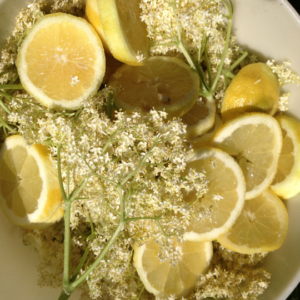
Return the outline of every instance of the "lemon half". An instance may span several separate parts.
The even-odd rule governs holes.
[[[1,148],[0,153],[0,201],[1,207],[6,215],[14,224],[30,229],[41,228],[48,224],[59,220],[63,215],[62,200],[62,196],[59,185],[57,172],[50,161],[46,147],[36,144],[28,147],[25,141],[20,135],[15,135],[6,139]]]
[[[130,65],[139,65],[143,64],[143,60],[149,56],[149,43],[147,33],[146,24],[142,22],[140,17],[141,13],[140,4],[140,0],[132,0],[128,1],[120,0],[97,0],[99,16],[102,29],[102,38],[113,56],[118,60]]]
[[[18,73],[22,84],[26,91],[39,102],[47,107],[55,109],[66,109],[70,110],[77,109],[82,106],[84,100],[91,95],[96,93],[101,84],[105,71],[105,57],[103,47],[99,37],[90,24],[84,19],[67,14],[61,13],[57,13],[48,15],[39,20],[28,33],[21,46],[18,53],[17,62]]]
[[[278,80],[276,76],[272,71],[270,67],[263,63],[253,63],[242,68],[232,81],[226,91],[225,96],[222,102],[221,114],[224,121],[230,120],[246,112],[264,112],[273,115],[276,113],[280,94],[280,90]]]
[[[180,59],[171,57],[154,56],[146,60],[143,66],[134,66],[124,65],[117,69],[110,79],[108,85],[114,88],[114,101],[119,107],[127,111],[134,111],[138,110],[144,112],[148,112],[153,109],[166,111],[170,117],[177,117],[181,116],[191,109],[198,99],[199,89],[199,77],[195,71]]]

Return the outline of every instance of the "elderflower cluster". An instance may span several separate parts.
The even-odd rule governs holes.
[[[291,68],[291,63],[287,61],[283,62],[283,64],[281,65],[275,63],[275,60],[269,60],[265,63],[273,70],[271,71],[277,75],[280,87],[283,87],[284,85],[293,83],[294,84],[300,85],[300,76],[292,71]]]
[[[206,49],[212,69],[212,73],[216,73],[225,44],[227,23],[225,15],[228,14],[221,0],[206,1],[202,0],[143,0],[140,5],[142,12],[141,19],[146,23],[149,37],[152,43],[152,54],[166,54],[178,50],[177,44],[180,38],[191,55],[193,55],[195,60],[199,62],[200,58],[198,57],[199,51],[203,51],[204,47],[205,39],[207,39]],[[232,37],[225,62],[225,67],[229,67],[232,62],[236,60],[239,55],[240,48],[237,44],[235,37]]]
[[[17,76],[17,71],[15,65],[16,58],[17,54],[17,50],[27,30],[29,30],[35,23],[38,20],[44,15],[44,9],[46,5],[47,1],[44,0],[40,1],[36,1],[28,5],[23,9],[21,11],[16,18],[16,24],[14,29],[11,35],[7,40],[7,44],[5,48],[1,51],[0,68],[0,84],[4,84],[12,80],[16,80]]]
[[[203,300],[211,297],[215,299],[235,299],[254,300],[266,290],[269,284],[271,276],[266,270],[261,267],[263,261],[266,255],[265,253],[252,255],[244,255],[229,251],[224,248],[217,243],[214,243],[214,254],[212,262],[207,273],[201,276],[197,283],[196,293],[195,291],[194,299],[199,300]]]
[[[86,185],[79,199],[72,204],[71,223],[73,243],[84,251],[89,246],[91,250],[91,261],[102,252],[120,222],[122,211],[130,222],[128,222],[101,264],[89,277],[90,294],[93,299],[113,292],[112,298],[127,299],[131,296],[137,296],[140,289],[132,290],[134,286],[138,287],[140,284],[133,275],[135,271],[131,263],[133,245],[140,245],[154,239],[161,249],[160,256],[162,260],[171,257],[173,262],[178,258],[177,249],[171,247],[170,239],[174,237],[181,241],[184,232],[192,220],[198,220],[200,215],[195,208],[184,201],[184,192],[195,191],[200,198],[208,189],[204,174],[191,169],[186,169],[186,158],[190,150],[187,150],[184,138],[186,126],[178,120],[167,120],[166,112],[151,111],[147,114],[116,112],[114,121],[110,120],[104,110],[104,105],[111,92],[109,88],[105,88],[95,96],[88,99],[85,103],[83,109],[76,113],[68,112],[53,112],[46,110],[25,94],[21,94],[15,97],[10,108],[13,112],[10,116],[10,122],[17,122],[19,132],[31,143],[44,144],[50,149],[52,162],[57,164],[57,146],[62,141],[61,163],[62,175],[66,189],[68,179],[70,191],[83,180],[86,180]],[[118,295],[115,288],[110,291],[101,290],[105,279],[106,283],[119,283]],[[94,232],[88,238],[84,232]]]

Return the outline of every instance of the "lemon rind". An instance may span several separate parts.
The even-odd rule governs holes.
[[[38,207],[34,212],[24,217],[17,216],[4,204],[5,200],[0,191],[0,204],[4,213],[11,222],[22,227],[32,229],[37,228],[41,228],[48,223],[52,223],[58,220],[63,216],[62,199],[58,181],[54,169],[47,155],[46,149],[40,150],[36,145],[28,146],[22,136],[18,135],[14,135],[7,138],[2,146],[0,153],[0,161],[2,160],[5,152],[10,149],[16,146],[22,146],[27,149],[28,154],[33,156],[36,159],[43,185],[41,193],[38,202]],[[54,197],[50,199],[51,203],[51,206],[46,208],[48,200],[49,193],[54,193]],[[54,178],[56,178],[56,183]]]
[[[137,54],[129,45],[126,37],[122,29],[117,8],[117,4],[115,0],[97,0],[100,18],[105,39],[111,53],[116,59],[121,61],[129,65],[138,66],[143,64],[143,62],[137,59]]]

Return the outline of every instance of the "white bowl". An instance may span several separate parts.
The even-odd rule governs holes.
[[[278,62],[289,60],[292,64],[292,69],[300,75],[300,17],[286,0],[235,0],[234,33],[237,37],[240,44],[246,49],[257,54],[264,59],[273,58]],[[0,298],[4,300],[52,300],[57,299],[60,291],[55,289],[38,287],[36,267],[37,259],[35,252],[29,247],[23,246],[19,228],[11,224],[0,210],[0,238],[1,242],[0,253],[0,263],[1,267],[0,280]],[[287,238],[283,246],[278,250],[269,255],[265,266],[272,274],[271,284],[267,291],[261,296],[259,300],[285,300],[297,285],[300,280],[300,194],[292,199],[284,202],[287,206],[289,214],[289,228]],[[29,0],[0,0],[0,48],[2,48],[5,38],[13,28],[15,15]],[[286,90],[291,92],[289,113],[300,119],[300,87],[292,86],[287,86]],[[79,296],[75,295],[70,298],[76,300]]]

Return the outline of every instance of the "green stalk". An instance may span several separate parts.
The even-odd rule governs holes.
[[[23,89],[23,86],[20,84],[0,84],[0,90],[8,90],[6,89],[18,90]]]
[[[64,221],[65,225],[64,236],[64,264],[63,281],[63,285],[64,291],[65,291],[70,295],[73,291],[69,291],[70,279],[70,264],[71,244],[71,239],[70,222],[71,202],[72,201],[65,201],[65,210]]]
[[[12,128],[12,127],[7,124],[1,116],[0,114],[0,127],[4,127],[3,128],[8,130],[13,133],[17,133],[17,131]]]
[[[60,295],[58,299],[59,300],[68,300],[71,295],[68,294],[63,290]]]
[[[243,51],[243,54],[230,66],[229,70],[232,71],[233,71],[233,69],[237,66],[247,57],[248,53],[246,50],[244,53]]]

